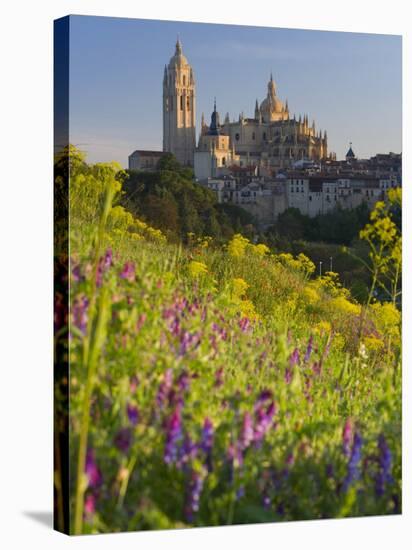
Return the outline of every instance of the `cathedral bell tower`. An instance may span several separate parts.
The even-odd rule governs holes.
[[[179,162],[184,165],[193,165],[196,142],[195,127],[195,84],[193,71],[182,51],[181,40],[177,39],[175,53],[168,65],[164,68],[163,91],[163,151],[173,153]]]

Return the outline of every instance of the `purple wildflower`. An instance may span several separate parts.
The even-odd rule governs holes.
[[[132,434],[131,429],[127,427],[119,430],[116,435],[115,438],[114,442],[116,447],[121,451],[126,453],[129,449],[131,444]]]
[[[124,265],[120,274],[120,278],[126,279],[130,282],[134,282],[135,278],[135,266],[133,262],[129,261],[124,264]]]
[[[176,464],[178,468],[184,468],[192,460],[196,457],[198,450],[198,445],[189,437],[191,436],[186,435],[182,444],[179,449],[177,462]]]
[[[298,364],[300,359],[300,356],[298,348],[296,347],[293,351],[289,359],[290,365],[293,366]]]
[[[186,370],[182,371],[177,380],[177,384],[180,391],[183,392],[187,390],[189,386],[190,382],[190,377]]]
[[[185,507],[185,513],[186,519],[190,524],[194,518],[194,514],[199,510],[200,498],[203,487],[204,480],[203,475],[197,472],[193,471],[190,476],[189,483],[187,489],[187,493]]]
[[[74,282],[80,282],[81,278],[81,274],[80,265],[78,264],[74,266],[72,270],[72,275]]]
[[[293,372],[291,368],[287,367],[285,371],[285,373],[284,378],[286,383],[289,384],[291,382],[292,378],[292,376]]]
[[[102,475],[100,470],[96,463],[95,458],[94,449],[89,449],[86,455],[85,472],[88,479],[88,487],[94,488],[98,488],[102,483]]]
[[[350,458],[348,464],[347,474],[343,482],[343,487],[342,485],[343,493],[347,491],[353,482],[358,480],[360,476],[360,471],[359,466],[361,459],[361,450],[363,441],[359,433],[357,431],[354,436],[353,444]]]
[[[393,483],[393,478],[391,473],[392,467],[392,456],[390,450],[388,446],[385,438],[383,434],[381,434],[378,439],[379,457],[379,469],[376,478],[375,488],[377,496],[382,496],[384,493],[386,484],[390,484]]]
[[[207,468],[209,472],[213,470],[212,463],[212,451],[214,435],[214,430],[213,425],[210,419],[207,416],[203,425],[201,441],[200,446],[205,454],[206,456],[206,460]]]
[[[183,331],[180,338],[180,342],[179,355],[182,356],[186,354],[189,350],[197,348],[200,342],[200,335],[197,333],[191,333],[187,331]]]
[[[215,387],[221,387],[223,384],[223,368],[220,368],[216,371],[215,376]]]
[[[88,308],[89,302],[86,296],[82,295],[75,298],[72,309],[73,321],[74,326],[78,328],[84,336],[86,334],[88,321]]]
[[[96,497],[92,494],[88,494],[85,499],[84,506],[84,513],[85,517],[87,520],[91,520],[95,513],[96,509]]]
[[[275,407],[273,401],[266,407],[262,405],[256,410],[255,415],[256,422],[254,432],[254,439],[255,443],[260,444],[271,425],[273,417],[275,413]]]
[[[243,423],[241,432],[240,441],[240,446],[243,451],[250,446],[249,445],[253,442],[254,436],[253,420],[251,415],[249,412],[245,412],[243,419]]]
[[[305,354],[304,359],[304,360],[306,363],[309,359],[311,355],[313,347],[313,337],[311,334],[310,336]]]
[[[245,491],[244,486],[241,486],[237,489],[236,494],[236,501],[241,499],[245,495]]]
[[[112,263],[112,251],[110,248],[106,251],[105,255],[100,258],[99,261],[97,269],[96,278],[96,283],[99,288],[102,285],[104,273],[111,267]]]
[[[169,395],[173,382],[173,373],[172,369],[167,369],[164,374],[164,378],[159,387],[156,398],[156,403],[159,408],[162,408],[165,402]]]
[[[182,432],[181,415],[180,408],[181,407],[177,406],[168,420],[166,424],[166,440],[164,454],[164,460],[167,464],[171,464],[176,462],[178,457],[178,444],[182,437]]]
[[[353,440],[353,424],[351,418],[348,418],[345,423],[343,430],[342,438],[343,444],[343,452],[345,456],[349,456],[350,454],[351,445]]]
[[[139,418],[139,413],[138,408],[130,403],[127,406],[127,415],[130,422],[133,426],[136,426],[138,422]]]
[[[244,317],[240,319],[239,323],[238,323],[240,328],[242,331],[243,332],[247,332],[250,326],[250,320],[246,317]]]

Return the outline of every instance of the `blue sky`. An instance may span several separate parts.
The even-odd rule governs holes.
[[[262,101],[266,94],[267,82],[272,70],[279,97],[284,101],[287,97],[291,114],[308,114],[310,123],[315,119],[317,129],[327,130],[330,149],[343,159],[350,140],[358,157],[368,157],[378,152],[401,152],[402,126],[402,45],[400,36],[285,29],[83,16],[72,16],[70,24],[70,141],[86,151],[89,162],[116,160],[126,167],[128,155],[135,149],[162,149],[162,83],[164,66],[173,55],[177,34],[195,74],[197,101],[197,131],[203,111],[208,122],[213,106],[213,97],[217,97],[217,106],[222,118],[228,110],[231,120],[243,111],[246,116],[253,116],[255,100]]]

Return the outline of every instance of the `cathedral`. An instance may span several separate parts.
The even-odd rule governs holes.
[[[209,126],[202,117],[199,140],[196,146],[195,111],[195,84],[194,73],[182,51],[180,40],[176,44],[175,53],[164,70],[163,89],[163,151],[172,152],[181,163],[194,166],[196,178],[201,179],[223,175],[228,172],[231,166],[252,166],[271,171],[292,167],[296,161],[303,160],[319,161],[328,158],[327,133],[316,130],[314,121],[311,125],[307,115],[296,117],[290,115],[288,102],[283,103],[277,94],[276,85],[271,74],[268,84],[266,96],[261,103],[256,100],[253,118],[247,118],[241,113],[237,120],[230,121],[229,112],[221,123],[216,107],[216,99]]]

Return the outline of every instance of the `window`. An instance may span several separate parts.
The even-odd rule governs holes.
[[[222,165],[226,165],[226,159],[224,156],[222,159]]]
[[[187,109],[189,112],[190,108],[190,96],[187,96]]]
[[[263,135],[263,140],[267,141],[266,140],[266,132],[264,132]]]
[[[235,136],[236,141],[239,141],[240,136],[239,133],[236,133]]]
[[[186,77],[187,76],[183,75],[183,86],[187,85],[186,84]]]
[[[183,110],[183,95],[181,95],[180,98],[180,109]]]
[[[309,201],[312,201],[312,196],[309,196]]]

